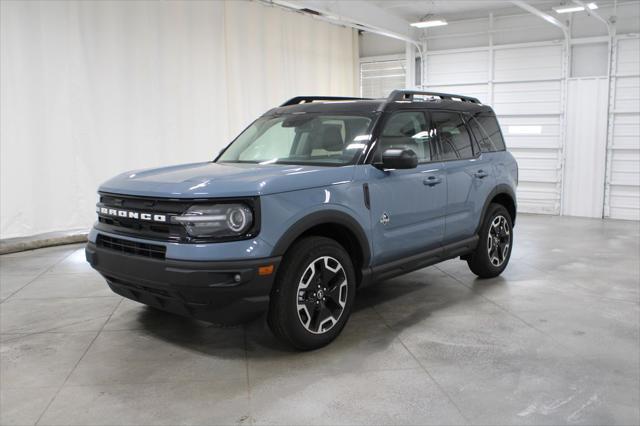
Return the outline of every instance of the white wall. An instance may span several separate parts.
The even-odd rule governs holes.
[[[571,79],[568,81],[565,155],[564,176],[564,197],[562,208],[563,215],[599,218],[603,217],[603,205],[605,186],[605,166],[606,162],[608,83],[607,77]]]
[[[87,227],[93,222],[97,184],[125,170],[209,159],[253,118],[288,98],[300,94],[357,95],[357,37],[351,29],[324,23],[306,16],[251,2],[44,1],[0,2],[1,99],[0,110],[0,237],[5,238]]]
[[[404,54],[405,44],[403,41],[371,33],[362,33],[359,37],[360,40],[359,45],[359,56],[362,57],[378,56],[392,54]]]

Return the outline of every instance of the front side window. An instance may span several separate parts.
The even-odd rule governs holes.
[[[270,164],[274,163],[287,164],[312,164],[334,166],[353,164],[359,157],[369,141],[370,128],[373,116],[347,115],[336,115],[309,113],[263,117],[257,120],[236,138],[218,158],[216,162]]]
[[[474,157],[470,136],[465,124],[460,114],[455,112],[434,112],[431,114],[432,120],[432,125],[438,138],[438,159],[441,161],[467,159]]]
[[[431,145],[432,139],[429,132],[429,127],[424,113],[420,111],[400,111],[392,114],[386,122],[380,135],[378,153],[379,157],[387,149],[394,148],[411,149],[416,153],[419,162],[426,162],[431,161]]]

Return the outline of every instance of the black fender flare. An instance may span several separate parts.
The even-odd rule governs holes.
[[[505,194],[509,196],[513,201],[517,213],[517,201],[515,192],[512,187],[506,184],[498,184],[491,192],[486,199],[483,206],[481,217],[481,219],[476,230],[476,234],[479,233],[483,223],[485,219],[486,213],[491,202],[497,195]],[[515,226],[516,217],[514,216],[512,219],[512,226],[516,227]]]
[[[323,210],[312,213],[300,219],[291,226],[280,238],[275,245],[272,251],[272,256],[282,256],[296,239],[300,237],[305,232],[317,225],[332,224],[336,224],[344,227],[350,230],[356,238],[362,250],[363,267],[368,267],[371,258],[371,254],[369,240],[361,224],[354,218],[348,214],[337,210]]]

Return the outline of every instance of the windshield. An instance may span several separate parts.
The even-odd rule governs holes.
[[[353,164],[362,152],[370,138],[370,131],[373,116],[353,115],[303,113],[264,117],[257,120],[236,138],[217,160],[217,162],[250,163],[269,164],[273,163],[290,164],[308,164],[334,166]]]

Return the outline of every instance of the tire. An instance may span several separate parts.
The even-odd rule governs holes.
[[[351,259],[343,247],[334,240],[324,237],[310,236],[295,242],[285,255],[271,293],[269,310],[267,318],[269,326],[278,339],[300,350],[313,350],[324,346],[332,341],[340,334],[350,315],[355,297],[356,277]]]
[[[472,272],[481,278],[492,278],[501,274],[508,264],[510,258],[513,245],[513,232],[512,219],[509,213],[505,207],[499,204],[491,203],[485,216],[483,225],[480,231],[480,237],[478,245],[475,250],[469,257],[467,261],[469,267]]]

